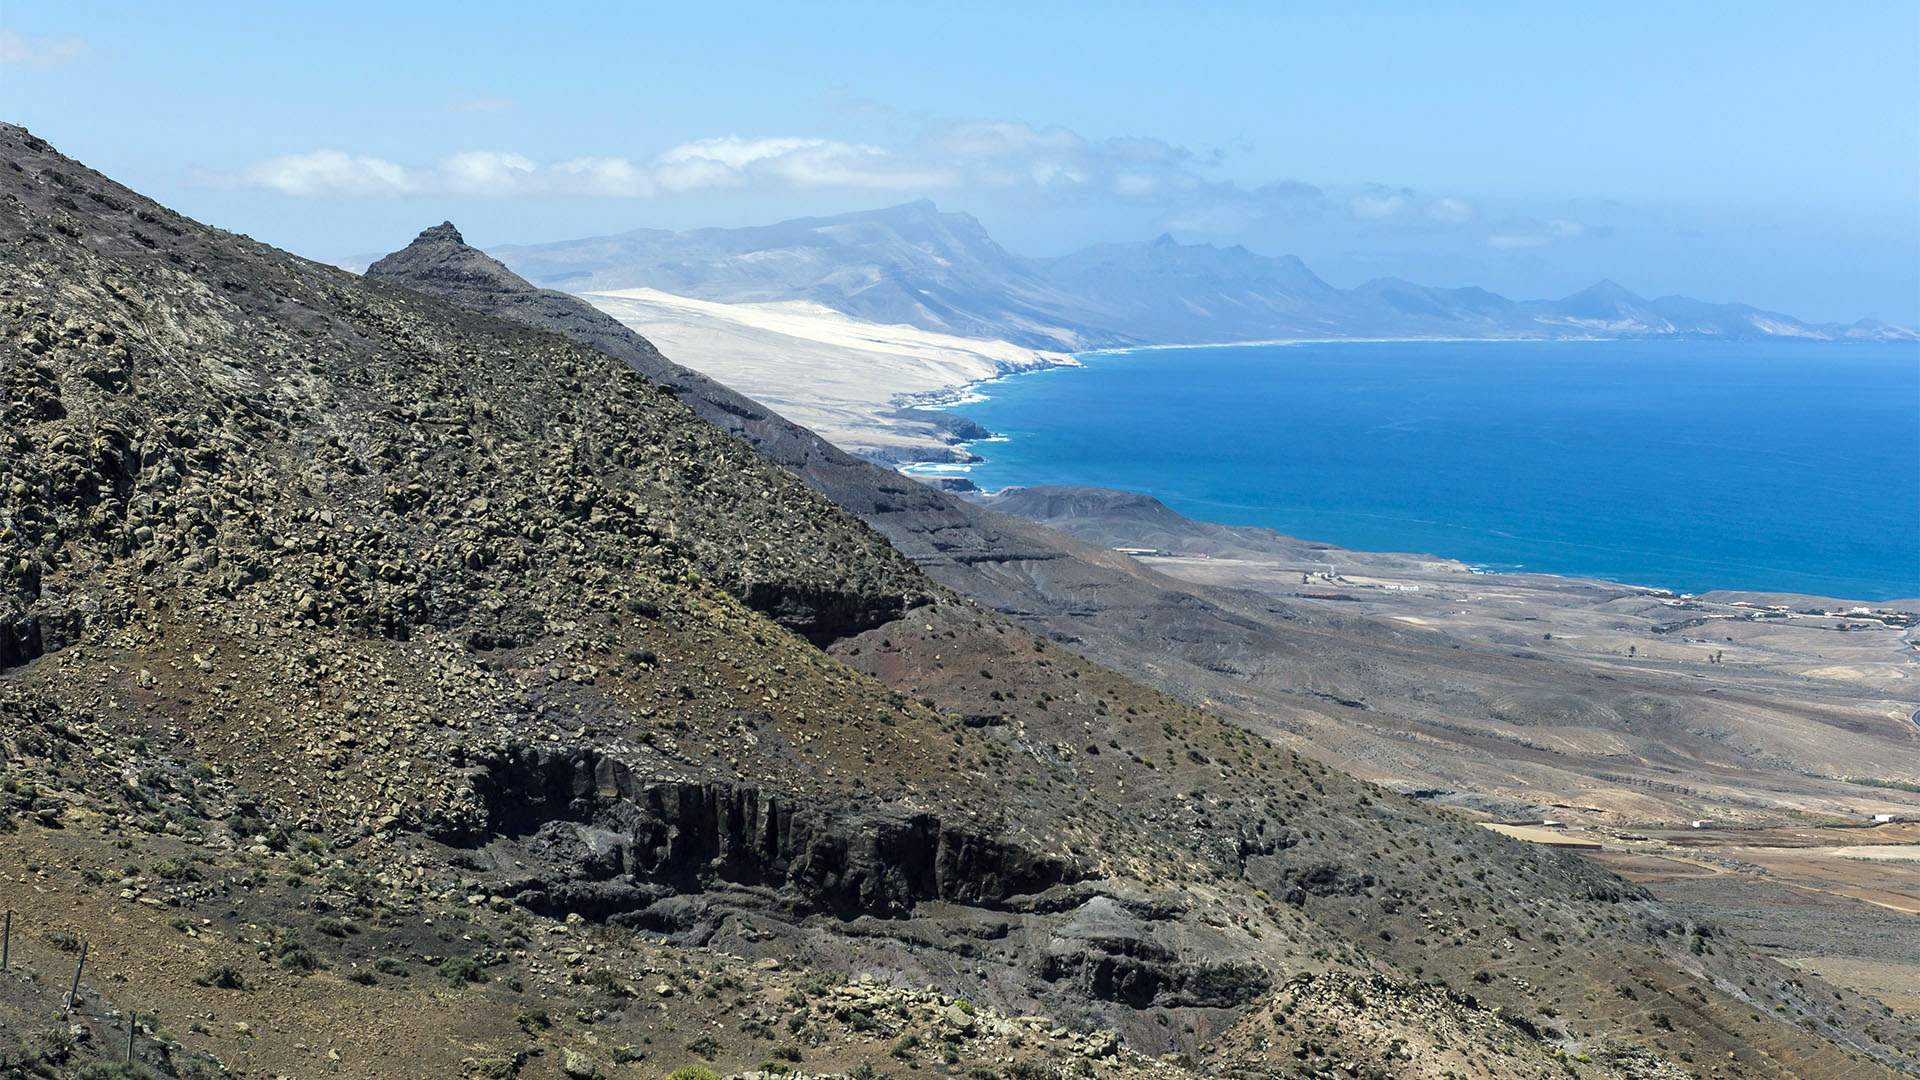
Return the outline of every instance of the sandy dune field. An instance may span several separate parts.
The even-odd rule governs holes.
[[[938,418],[897,415],[904,405],[954,395],[965,385],[1014,373],[1078,363],[1063,354],[1037,352],[1004,342],[961,338],[902,325],[882,325],[860,321],[821,305],[804,302],[726,304],[680,297],[647,288],[580,294],[582,298],[648,338],[667,355],[767,405],[850,452],[900,461],[951,459],[953,438],[946,434]]]

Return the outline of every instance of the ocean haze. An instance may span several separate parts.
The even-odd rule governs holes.
[[[1170,233],[1141,242],[1097,244],[1056,258],[1028,259],[1005,250],[971,214],[942,212],[929,200],[885,208],[739,229],[645,230],[577,240],[493,248],[492,254],[537,285],[577,292],[646,288],[723,303],[810,300],[865,320],[968,336],[1002,338],[1028,347],[1069,351],[1124,344],[1214,343],[1319,338],[1556,338],[1623,337],[1913,339],[1913,332],[1868,320],[1845,325],[1806,323],[1788,314],[1676,296],[1647,299],[1607,279],[1558,300],[1512,300],[1479,287],[1438,288],[1396,278],[1379,278],[1345,290],[1327,283],[1297,256],[1265,256],[1239,245],[1181,244]]]
[[[1139,350],[1086,356],[1087,365],[987,384],[961,411],[1005,438],[972,446],[988,460],[964,470],[981,487],[1082,485],[1144,492],[1192,518],[1258,526],[1355,550],[1419,552],[1457,558],[1487,569],[1567,574],[1691,591],[1746,589],[1882,600],[1920,596],[1920,346],[1702,341],[1353,343]]]
[[[1525,296],[1562,296],[1609,275],[1641,292],[1744,301],[1822,321],[1920,322],[1920,116],[1912,57],[1920,52],[1920,11],[1911,4],[1697,4],[1667,7],[1218,5],[1176,18],[1155,6],[1072,3],[956,11],[867,5],[759,6],[750,17],[702,8],[607,8],[588,18],[531,19],[502,5],[387,5],[370,17],[347,6],[318,17],[231,2],[149,10],[133,5],[11,5],[6,24],[19,38],[5,77],[10,117],[203,218],[325,259],[397,247],[427,222],[453,217],[483,246],[651,227],[738,226],[927,197],[977,215],[1014,251],[1039,257],[1160,234],[1298,255],[1343,288],[1383,275]],[[124,124],[130,100],[167,123]],[[641,57],[644,77],[608,79]],[[700,153],[701,170],[672,170]]]

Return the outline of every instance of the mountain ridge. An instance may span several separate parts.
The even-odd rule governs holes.
[[[1240,245],[1182,244],[1166,233],[1147,241],[1098,244],[1052,258],[1026,258],[1008,252],[969,214],[941,211],[928,199],[886,208],[734,229],[642,230],[572,241],[499,246],[494,254],[534,284],[583,292],[642,287],[719,302],[809,299],[856,317],[1063,351],[1134,345],[1214,344],[1295,338],[1432,337],[1541,338],[1630,337],[1805,338],[1824,340],[1920,340],[1914,332],[1871,320],[1819,325],[1740,303],[1711,303],[1673,295],[1648,300],[1607,279],[1560,299],[1513,300],[1476,286],[1440,289],[1388,277],[1343,290],[1320,279],[1297,255],[1260,255]]]

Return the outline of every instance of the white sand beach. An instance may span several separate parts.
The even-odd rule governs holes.
[[[1018,372],[1078,363],[1064,354],[1039,352],[1001,341],[962,338],[907,326],[866,323],[821,305],[800,301],[730,304],[691,299],[647,288],[581,293],[581,297],[651,340],[671,359],[708,375],[814,430],[843,449],[898,460],[943,459],[951,455],[950,440],[936,424],[892,415],[904,405],[952,393],[969,384]]]

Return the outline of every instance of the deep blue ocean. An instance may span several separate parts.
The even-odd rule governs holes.
[[[1148,493],[1191,518],[1259,526],[1356,550],[1415,552],[1452,557],[1482,569],[1579,575],[1698,593],[1715,588],[1802,592],[1862,600],[1920,597],[1920,345],[1670,342],[1448,342],[1222,346],[1087,354],[1084,367],[1017,376],[976,387],[983,398],[951,407],[1006,438],[971,444],[987,461],[964,472],[984,489],[1045,484],[1093,485]]]

